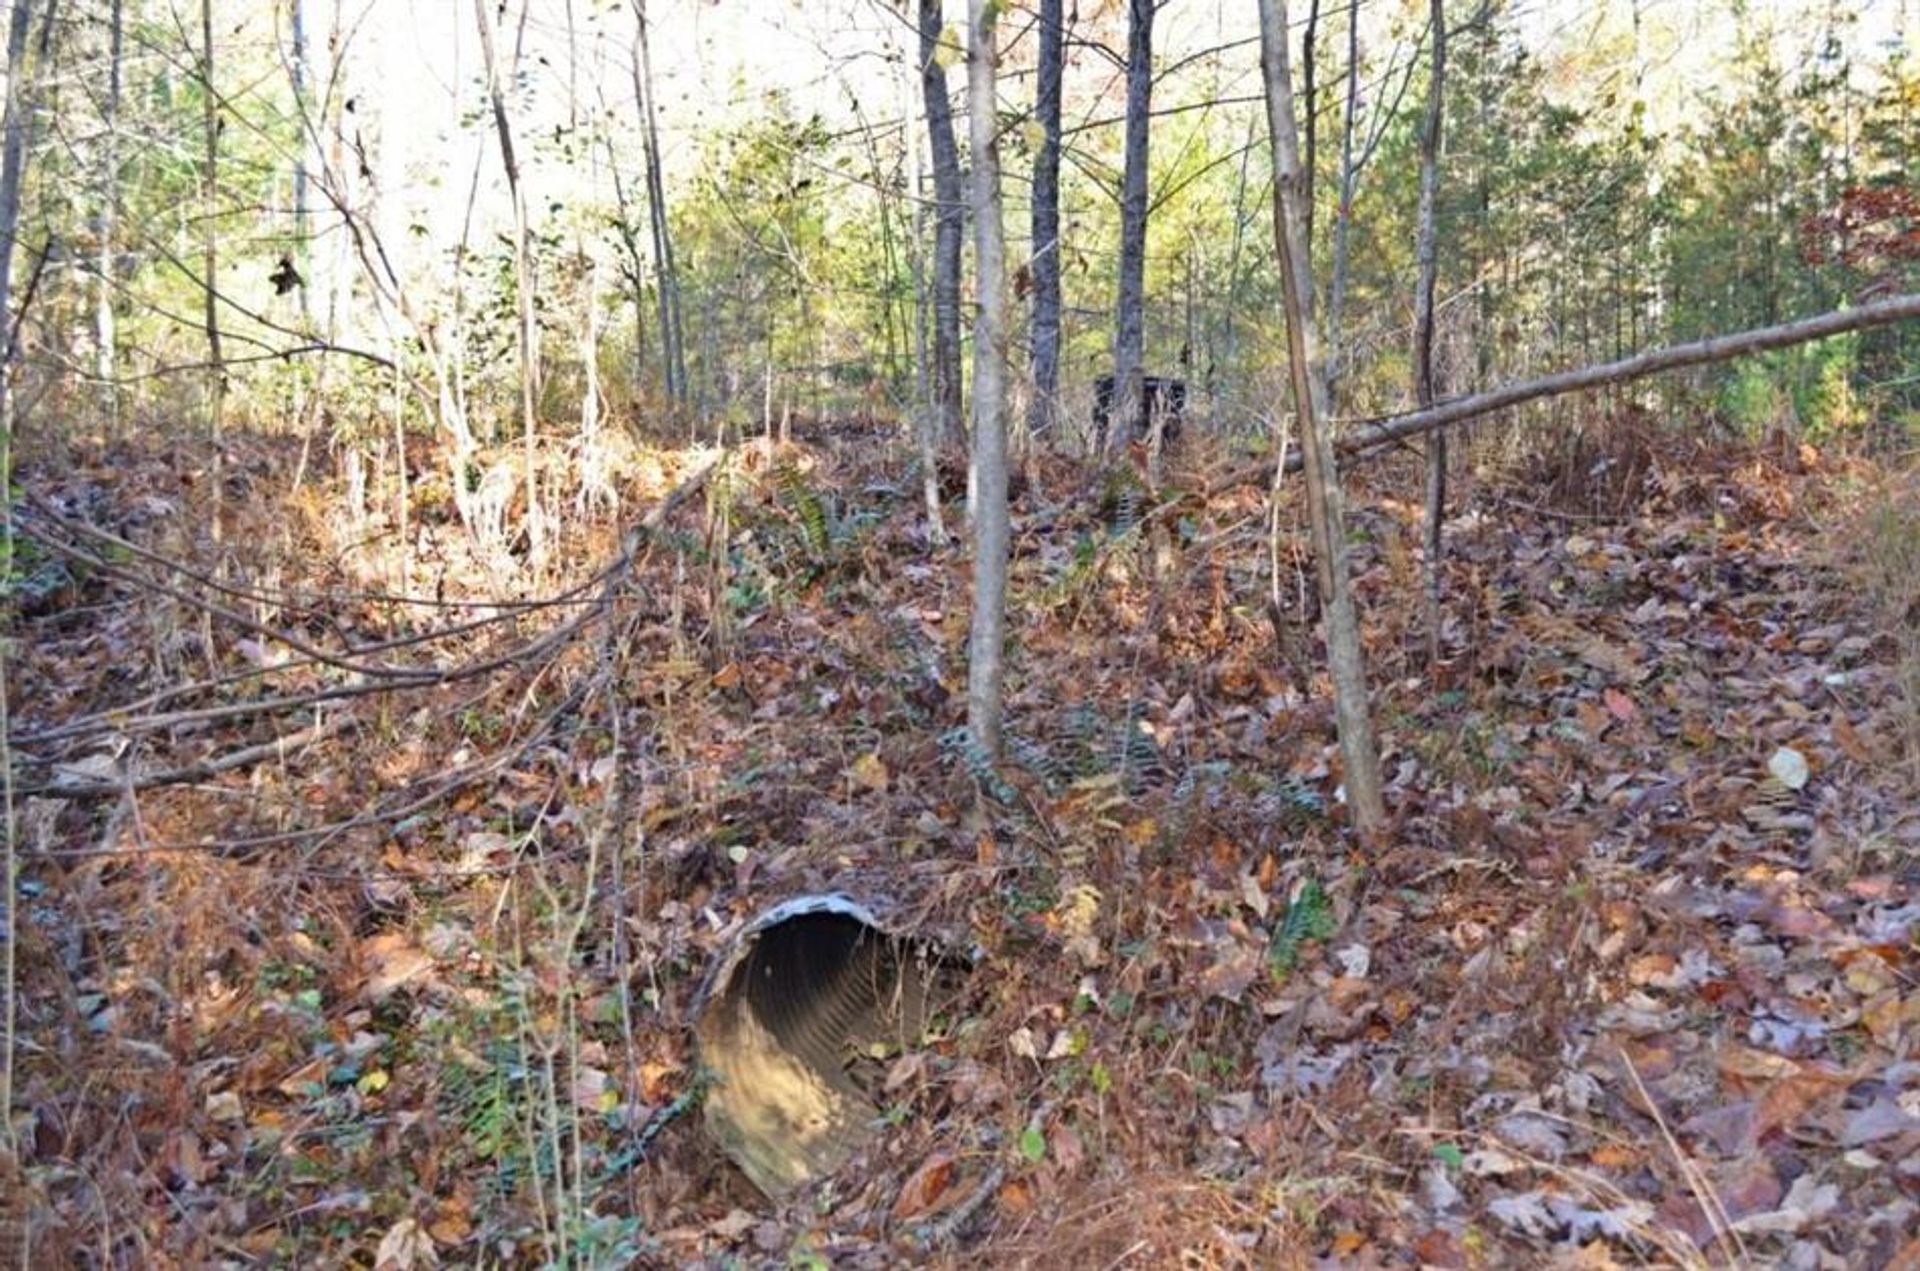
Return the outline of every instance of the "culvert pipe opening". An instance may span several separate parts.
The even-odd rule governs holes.
[[[855,1063],[879,1046],[910,1047],[920,1041],[934,1012],[957,993],[966,963],[930,940],[887,928],[860,904],[838,894],[789,900],[754,919],[719,955],[702,991],[694,1028],[700,1061],[710,1078],[704,1122],[725,1152],[761,1191],[775,1198],[834,1172],[871,1139],[879,1112],[857,1078]]]

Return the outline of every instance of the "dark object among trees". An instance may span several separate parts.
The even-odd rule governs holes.
[[[1131,438],[1147,439],[1156,416],[1160,419],[1163,443],[1175,441],[1181,433],[1187,397],[1187,385],[1183,379],[1159,376],[1142,376],[1138,410],[1132,422]],[[1117,382],[1115,375],[1103,375],[1096,380],[1093,420],[1096,437],[1103,448],[1106,444],[1116,393]]]
[[[305,288],[306,282],[295,266],[290,253],[282,253],[269,279],[277,296],[284,296],[299,288]]]

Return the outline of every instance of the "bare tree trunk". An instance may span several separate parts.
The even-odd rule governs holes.
[[[35,103],[29,76],[27,42],[34,15],[33,0],[13,0],[9,25],[4,138],[0,143],[0,392],[10,380],[8,373],[17,342],[11,295],[13,261],[17,244],[21,195]],[[10,466],[4,474],[9,484],[0,488],[1,499],[10,489]],[[11,443],[11,428],[0,436],[0,442]],[[10,536],[0,535],[0,539],[10,543]]]
[[[968,59],[969,122],[972,157],[971,205],[975,226],[977,313],[975,329],[972,436],[975,501],[973,507],[974,587],[969,655],[968,716],[970,737],[983,753],[998,761],[1002,747],[1005,610],[1010,538],[1007,496],[1005,275],[995,97],[996,60],[995,31],[999,0],[969,0],[970,32]]]
[[[1317,43],[1321,0],[1309,0],[1308,15],[1302,40],[1305,143],[1305,157],[1304,168],[1305,188],[1303,192],[1306,234],[1309,248],[1312,244],[1315,218],[1315,185],[1317,180],[1318,97],[1317,68]],[[1310,291],[1307,297],[1310,307],[1314,298]]]
[[[1237,337],[1235,327],[1238,310],[1241,273],[1241,260],[1249,215],[1244,208],[1247,189],[1256,122],[1250,119],[1247,145],[1243,149],[1235,194],[1233,230],[1228,265],[1228,283],[1218,362],[1230,368],[1237,365]],[[1215,370],[1216,360],[1210,357],[1207,374],[1207,387],[1213,411],[1218,415],[1220,410],[1220,400]]]
[[[632,206],[618,162],[618,157],[611,137],[603,136],[602,140],[619,216],[616,231],[625,255],[625,264],[621,271],[628,283],[634,323],[634,337],[632,353],[632,387],[638,392],[645,382],[647,358],[646,315],[646,275],[638,237],[632,218]]]
[[[11,366],[17,339],[11,297],[12,265],[17,242],[21,191],[32,121],[33,95],[27,62],[27,35],[34,15],[31,0],[13,0],[8,37],[4,138],[0,143],[0,511],[12,525],[14,412]],[[11,906],[19,895],[18,833],[15,817],[12,755],[3,751],[10,722],[10,695],[5,677],[7,666],[5,650],[0,650],[0,761],[0,795],[4,795],[4,875],[0,879]],[[0,994],[4,994],[4,1012],[0,1014],[0,1107],[13,1107],[17,1045],[18,999],[17,939],[9,937],[0,956]],[[15,537],[10,533],[0,537],[0,577],[13,577]],[[16,1151],[15,1133],[10,1116],[0,1130],[0,1144]],[[16,1255],[19,1265],[26,1265],[25,1257]],[[22,1234],[19,1245],[24,1251],[26,1239]]]
[[[347,62],[348,34],[344,4],[334,3],[327,45],[329,52],[329,87],[322,95],[326,148],[321,167],[330,182],[330,195],[343,221],[351,223],[358,210],[357,192],[361,183],[356,165],[349,165],[344,104],[355,91]],[[325,332],[329,343],[337,342],[352,326],[353,312],[352,266],[357,256],[364,256],[352,234],[338,234],[327,272]],[[326,390],[327,369],[323,362],[319,390]],[[371,268],[371,261],[361,261]]]
[[[304,276],[311,276],[311,267],[307,259],[312,220],[308,205],[310,177],[308,166],[308,150],[303,137],[294,154],[292,168],[292,198],[294,218],[294,251]],[[291,0],[291,31],[290,78],[298,115],[304,119],[308,112],[310,73],[307,33],[307,0]],[[305,284],[298,286],[300,310],[303,320],[310,325],[312,317],[311,291]],[[116,25],[123,0],[113,0]]]
[[[214,84],[215,51],[210,0],[201,0],[203,118],[204,139],[202,186],[204,301],[203,317],[209,352],[208,381],[208,424],[210,434],[217,435],[221,425],[225,388],[222,342],[217,309],[218,220],[216,202],[220,122]]]
[[[923,151],[909,136],[904,143],[908,172],[908,187],[914,198],[908,257],[914,295],[913,337],[915,394],[914,434],[920,461],[923,502],[927,518],[929,542],[936,548],[945,546],[947,538],[941,504],[938,466],[941,428],[934,393],[935,378],[929,367],[929,325],[930,309],[925,251],[927,214],[921,194],[923,183]],[[916,77],[903,76],[901,87],[902,119],[912,119],[914,99],[921,92]]]
[[[526,203],[499,73],[490,0],[474,0],[489,99],[510,195],[514,220],[514,266],[517,303],[517,337],[521,394],[525,513],[533,560],[543,557],[544,535],[538,492],[535,442],[538,388],[534,291]]]
[[[669,397],[684,406],[691,400],[686,369],[682,304],[665,193],[651,66],[646,0],[633,0],[636,22],[633,74],[643,125],[642,138],[657,281],[660,339],[663,355],[663,372]]]
[[[1420,140],[1420,173],[1415,254],[1417,266],[1412,358],[1413,390],[1418,408],[1431,408],[1436,398],[1433,370],[1434,301],[1437,273],[1437,243],[1434,223],[1442,139],[1446,41],[1444,0],[1430,0],[1431,61],[1426,114]],[[1443,529],[1446,505],[1447,457],[1446,433],[1434,432],[1427,441],[1426,522],[1426,600],[1430,658],[1437,662],[1441,652],[1441,604]]]
[[[1035,114],[1042,133],[1035,159],[1032,200],[1032,301],[1030,343],[1034,394],[1029,409],[1029,430],[1035,438],[1050,431],[1056,422],[1061,332],[1061,302],[1059,188],[1064,40],[1063,0],[1040,0]]]
[[[1127,84],[1118,285],[1116,302],[1113,405],[1105,444],[1110,453],[1126,443],[1143,406],[1144,309],[1144,269],[1148,212],[1148,162],[1152,75],[1151,59],[1154,0],[1129,0]]]
[[[960,278],[965,209],[962,181],[945,71],[940,56],[942,13],[940,0],[920,0],[918,27],[923,104],[927,122],[935,199],[935,243],[933,273],[933,378],[941,445],[955,445],[962,436],[962,392],[960,324]]]
[[[852,104],[866,150],[872,176],[884,276],[890,281],[898,278],[901,259],[898,223],[900,212],[894,197],[894,188],[880,149],[879,137],[883,129],[877,129],[856,99]],[[889,285],[881,298],[885,346],[882,379],[889,392],[899,384],[902,352],[902,326],[893,287]],[[868,410],[876,404],[870,400]]]
[[[1358,83],[1359,79],[1358,0],[1349,0],[1347,19],[1348,26],[1347,75],[1341,139],[1340,177],[1335,214],[1332,262],[1325,325],[1328,399],[1330,410],[1335,397],[1340,375],[1344,311],[1349,271],[1351,215],[1358,169],[1353,152],[1354,140],[1358,125]]]
[[[1479,67],[1473,77],[1477,81],[1476,106],[1476,146],[1479,151],[1475,177],[1476,231],[1473,276],[1476,296],[1474,391],[1486,391],[1491,378],[1493,353],[1496,343],[1493,319],[1494,293],[1488,278],[1491,231],[1491,100],[1495,85],[1490,71],[1496,50],[1493,0],[1483,0],[1477,19],[1479,30]]]
[[[95,224],[96,247],[94,293],[95,372],[108,399],[117,414],[118,393],[113,382],[116,372],[116,348],[114,243],[117,231],[119,200],[119,159],[118,136],[124,67],[124,0],[110,0],[109,19],[108,86],[102,109],[102,130]]]
[[[605,477],[605,466],[600,443],[602,397],[599,361],[600,315],[599,310],[600,266],[597,254],[590,252],[584,235],[575,229],[575,256],[585,283],[581,307],[579,356],[583,374],[580,420],[579,506],[590,515],[598,501],[613,511],[618,501]],[[573,6],[569,1],[566,9],[569,43],[569,125],[584,132],[580,146],[588,161],[589,188],[599,188],[599,114],[589,109],[583,110],[578,100],[578,48],[575,37]],[[596,78],[604,63],[596,58]]]
[[[1369,711],[1365,664],[1357,614],[1352,600],[1341,493],[1332,443],[1327,431],[1325,366],[1318,353],[1305,298],[1310,289],[1310,261],[1305,235],[1303,186],[1290,77],[1285,0],[1260,0],[1262,63],[1274,157],[1274,227],[1276,252],[1281,258],[1293,389],[1305,462],[1310,526],[1316,554],[1318,588],[1325,618],[1328,658],[1334,684],[1337,725],[1345,767],[1345,788],[1357,830],[1368,839],[1379,835],[1387,825],[1378,760]]]

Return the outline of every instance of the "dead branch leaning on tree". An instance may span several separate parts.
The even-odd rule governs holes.
[[[1629,381],[1664,371],[1727,360],[1895,322],[1920,319],[1920,294],[1901,294],[1860,306],[1773,326],[1706,338],[1572,371],[1566,371],[1455,400],[1424,410],[1417,410],[1347,434],[1337,445],[1341,453],[1360,453],[1533,400]]]
[[[1341,456],[1357,456],[1527,402],[1625,382],[1666,371],[1724,361],[1851,332],[1920,319],[1920,294],[1900,294],[1849,309],[1831,312],[1778,325],[1722,335],[1650,351],[1622,359],[1553,374],[1415,410],[1367,421],[1343,435],[1334,445]],[[1210,484],[1204,492],[1207,496],[1271,477],[1271,462],[1248,465]],[[1300,472],[1303,458],[1297,447],[1286,458],[1285,471]]]
[[[1263,76],[1274,159],[1273,208],[1276,255],[1280,255],[1295,412],[1299,419],[1318,587],[1326,619],[1327,662],[1334,683],[1337,729],[1345,768],[1344,783],[1356,830],[1369,841],[1383,834],[1387,823],[1377,749],[1371,722],[1363,644],[1351,588],[1341,486],[1327,422],[1328,390],[1326,357],[1310,315],[1311,270],[1303,207],[1305,183],[1300,162],[1288,55],[1286,0],[1259,0]]]

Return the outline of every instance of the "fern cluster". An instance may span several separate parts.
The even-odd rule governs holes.
[[[1308,879],[1303,883],[1274,934],[1267,953],[1268,966],[1276,977],[1283,977],[1295,969],[1302,946],[1309,940],[1324,941],[1334,932],[1334,917],[1330,898],[1316,880]]]
[[[834,544],[833,524],[827,503],[814,488],[798,465],[789,460],[782,460],[773,469],[773,478],[781,500],[798,525],[801,542],[810,558],[817,564],[826,561]]]
[[[956,756],[979,787],[998,803],[1009,804],[1014,802],[1016,793],[1000,774],[992,758],[966,728],[953,729],[943,736],[940,743],[942,751],[951,756]]]

